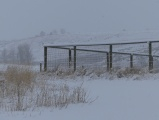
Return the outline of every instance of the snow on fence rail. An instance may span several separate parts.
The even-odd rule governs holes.
[[[79,44],[73,45],[48,45],[44,46],[44,71],[56,71],[57,69],[70,70],[76,71],[76,70],[80,68],[95,69],[104,69],[108,71],[112,69],[113,68],[119,68],[128,67],[132,68],[141,67],[148,67],[149,70],[155,69],[159,69],[159,41],[146,41],[144,42],[134,42],[120,43],[100,44],[83,44],[77,45]]]

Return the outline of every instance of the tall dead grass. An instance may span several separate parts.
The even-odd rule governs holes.
[[[126,69],[121,69],[116,71],[117,75],[118,78],[127,77],[132,77],[134,75],[143,75],[149,72],[148,71],[145,67],[145,69],[143,68],[144,69],[138,68],[124,68]]]
[[[70,87],[69,85],[65,84],[57,84],[48,80],[44,78],[37,78],[38,75],[28,67],[26,66],[9,66],[5,72],[4,75],[5,80],[2,84],[3,88],[3,92],[1,88],[0,91],[0,109],[3,109],[7,111],[24,111],[30,108],[45,107],[51,107],[60,108],[67,107],[69,104],[86,103],[88,102],[87,99],[88,96],[86,91],[85,90],[82,86],[82,85],[75,87]]]
[[[4,74],[5,79],[6,83],[6,95],[8,96],[12,96],[13,94],[15,98],[16,96],[16,109],[18,110],[22,110],[23,108],[23,103],[24,97],[28,90],[32,90],[33,84],[35,80],[36,76],[36,74],[31,70],[32,69],[26,66],[8,66],[8,67]]]
[[[66,107],[70,104],[85,103],[89,102],[87,100],[87,93],[84,88],[81,87],[83,86],[74,87],[76,88],[71,88],[69,85],[65,84],[55,84],[53,85],[49,85],[51,86],[45,85],[41,86],[41,88],[40,88],[38,93],[36,97],[36,101],[35,105],[38,107],[43,107],[41,106],[50,107],[61,108]]]

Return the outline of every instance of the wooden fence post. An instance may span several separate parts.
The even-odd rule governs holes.
[[[110,67],[109,56],[109,52],[106,53],[107,57],[107,71],[109,71]]]
[[[40,63],[40,72],[42,72],[42,63]]]
[[[47,47],[44,47],[44,71],[47,71]]]
[[[112,45],[110,45],[109,48],[109,53],[110,51],[109,55],[109,59],[110,69],[112,69]]]
[[[74,71],[76,71],[76,46],[74,46]]]
[[[153,68],[153,62],[152,49],[152,42],[148,42],[149,46],[149,70],[152,70]]]
[[[69,69],[71,66],[71,60],[72,62],[71,53],[71,49],[69,49]]]
[[[133,54],[130,54],[130,67],[132,70],[133,66]]]
[[[153,56],[151,55],[150,57],[151,61],[150,62],[151,68],[148,70],[152,70],[153,68]]]

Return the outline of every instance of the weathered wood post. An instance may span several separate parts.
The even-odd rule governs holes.
[[[42,63],[40,63],[40,72],[42,72]]]
[[[130,67],[132,70],[133,66],[133,54],[130,54]]]
[[[69,68],[71,68],[71,60],[72,62],[71,53],[71,49],[69,49]]]
[[[106,53],[107,57],[107,71],[109,71],[110,67],[109,56],[109,52]]]
[[[47,71],[47,47],[44,47],[44,71]]]
[[[110,51],[109,56],[109,62],[110,66],[109,64],[110,69],[112,69],[112,45],[110,45],[109,48],[109,53]]]
[[[148,42],[149,50],[149,70],[152,70],[153,68],[153,62],[152,49],[152,42]]]
[[[76,46],[74,46],[74,71],[76,71]]]
[[[151,71],[153,68],[153,56],[151,54]]]

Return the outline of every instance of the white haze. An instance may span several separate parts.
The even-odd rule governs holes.
[[[130,31],[135,31],[154,30],[159,31],[159,18],[158,14],[159,8],[159,0],[0,0],[0,40],[17,39],[25,38],[33,36],[40,33],[40,31],[44,31],[48,33],[55,29],[59,29],[63,28],[71,33],[99,33],[116,32],[120,31],[124,29]]]

